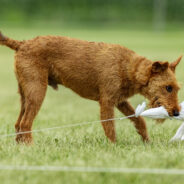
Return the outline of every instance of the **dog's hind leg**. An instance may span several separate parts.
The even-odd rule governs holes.
[[[35,118],[41,106],[45,96],[47,87],[47,81],[40,80],[38,79],[39,80],[30,81],[25,84],[23,88],[23,89],[25,96],[25,111],[20,123],[20,127],[19,132],[28,132],[30,133],[21,134],[17,135],[16,140],[18,142],[31,143],[32,141],[32,135],[30,131],[32,130],[32,127],[33,121]],[[46,77],[45,79],[47,79]],[[43,76],[43,73],[42,74]]]
[[[114,103],[110,102],[112,101],[102,99],[101,101],[100,99],[100,104],[101,116],[101,120],[104,120],[114,118]],[[102,122],[102,125],[105,132],[105,135],[113,142],[117,141],[116,140],[116,136],[115,127],[114,121],[110,120],[112,121]]]
[[[19,116],[16,122],[15,127],[16,132],[18,133],[20,129],[20,123],[24,114],[25,110],[25,99],[24,94],[22,90],[20,83],[18,87],[19,88],[20,100],[21,105],[21,109],[19,115]]]
[[[145,141],[149,141],[149,138],[147,133],[146,124],[143,118],[141,117],[135,118],[137,117],[130,117],[132,118],[128,118],[132,120],[138,133],[140,134],[144,142]],[[118,104],[117,107],[124,115],[127,115],[125,116],[131,115],[135,113],[134,109],[128,101],[123,101],[123,102]]]

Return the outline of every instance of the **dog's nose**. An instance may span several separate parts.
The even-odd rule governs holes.
[[[173,110],[173,116],[179,116],[179,114],[178,110],[174,109],[176,110]]]

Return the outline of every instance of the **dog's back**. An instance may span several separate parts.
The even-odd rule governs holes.
[[[16,45],[16,54],[15,69],[16,73],[24,73],[30,71],[31,72],[38,73],[38,75],[42,74],[43,70],[47,70],[48,74],[48,84],[57,89],[57,84],[61,84],[71,89],[81,96],[90,99],[95,100],[99,100],[100,93],[99,88],[103,86],[104,90],[106,86],[110,86],[114,91],[118,90],[121,84],[122,80],[122,75],[119,68],[121,68],[122,62],[124,62],[124,68],[126,64],[131,59],[127,58],[133,56],[131,55],[136,54],[132,51],[119,45],[84,41],[77,39],[70,38],[66,37],[56,36],[41,36],[33,39],[22,42],[14,41],[10,42],[19,46],[18,48]],[[121,60],[124,58],[124,61]]]

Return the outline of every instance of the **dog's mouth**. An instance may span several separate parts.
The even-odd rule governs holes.
[[[152,108],[156,108],[159,107],[164,106],[167,111],[169,115],[169,116],[173,116],[173,110],[170,108],[169,110],[161,101],[160,103],[159,97],[155,97],[153,100],[153,102],[152,100],[149,106]],[[160,120],[159,121],[160,123]]]
[[[149,106],[152,108],[154,108],[162,106],[161,102],[159,101],[159,97],[156,97],[151,101]]]
[[[169,115],[169,116],[173,117],[171,116],[179,116],[179,112],[181,110],[177,108],[177,106],[172,107],[174,106],[173,105],[168,103],[169,104],[165,104],[160,101],[159,97],[155,97],[150,103],[149,105],[151,108],[155,108],[163,106],[167,111]]]

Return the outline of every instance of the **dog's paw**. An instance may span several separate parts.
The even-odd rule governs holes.
[[[147,136],[143,138],[142,139],[144,143],[150,143],[150,140],[148,136]]]
[[[16,142],[20,144],[22,143],[27,145],[31,145],[33,142],[32,135],[30,134],[20,134],[16,136]]]

